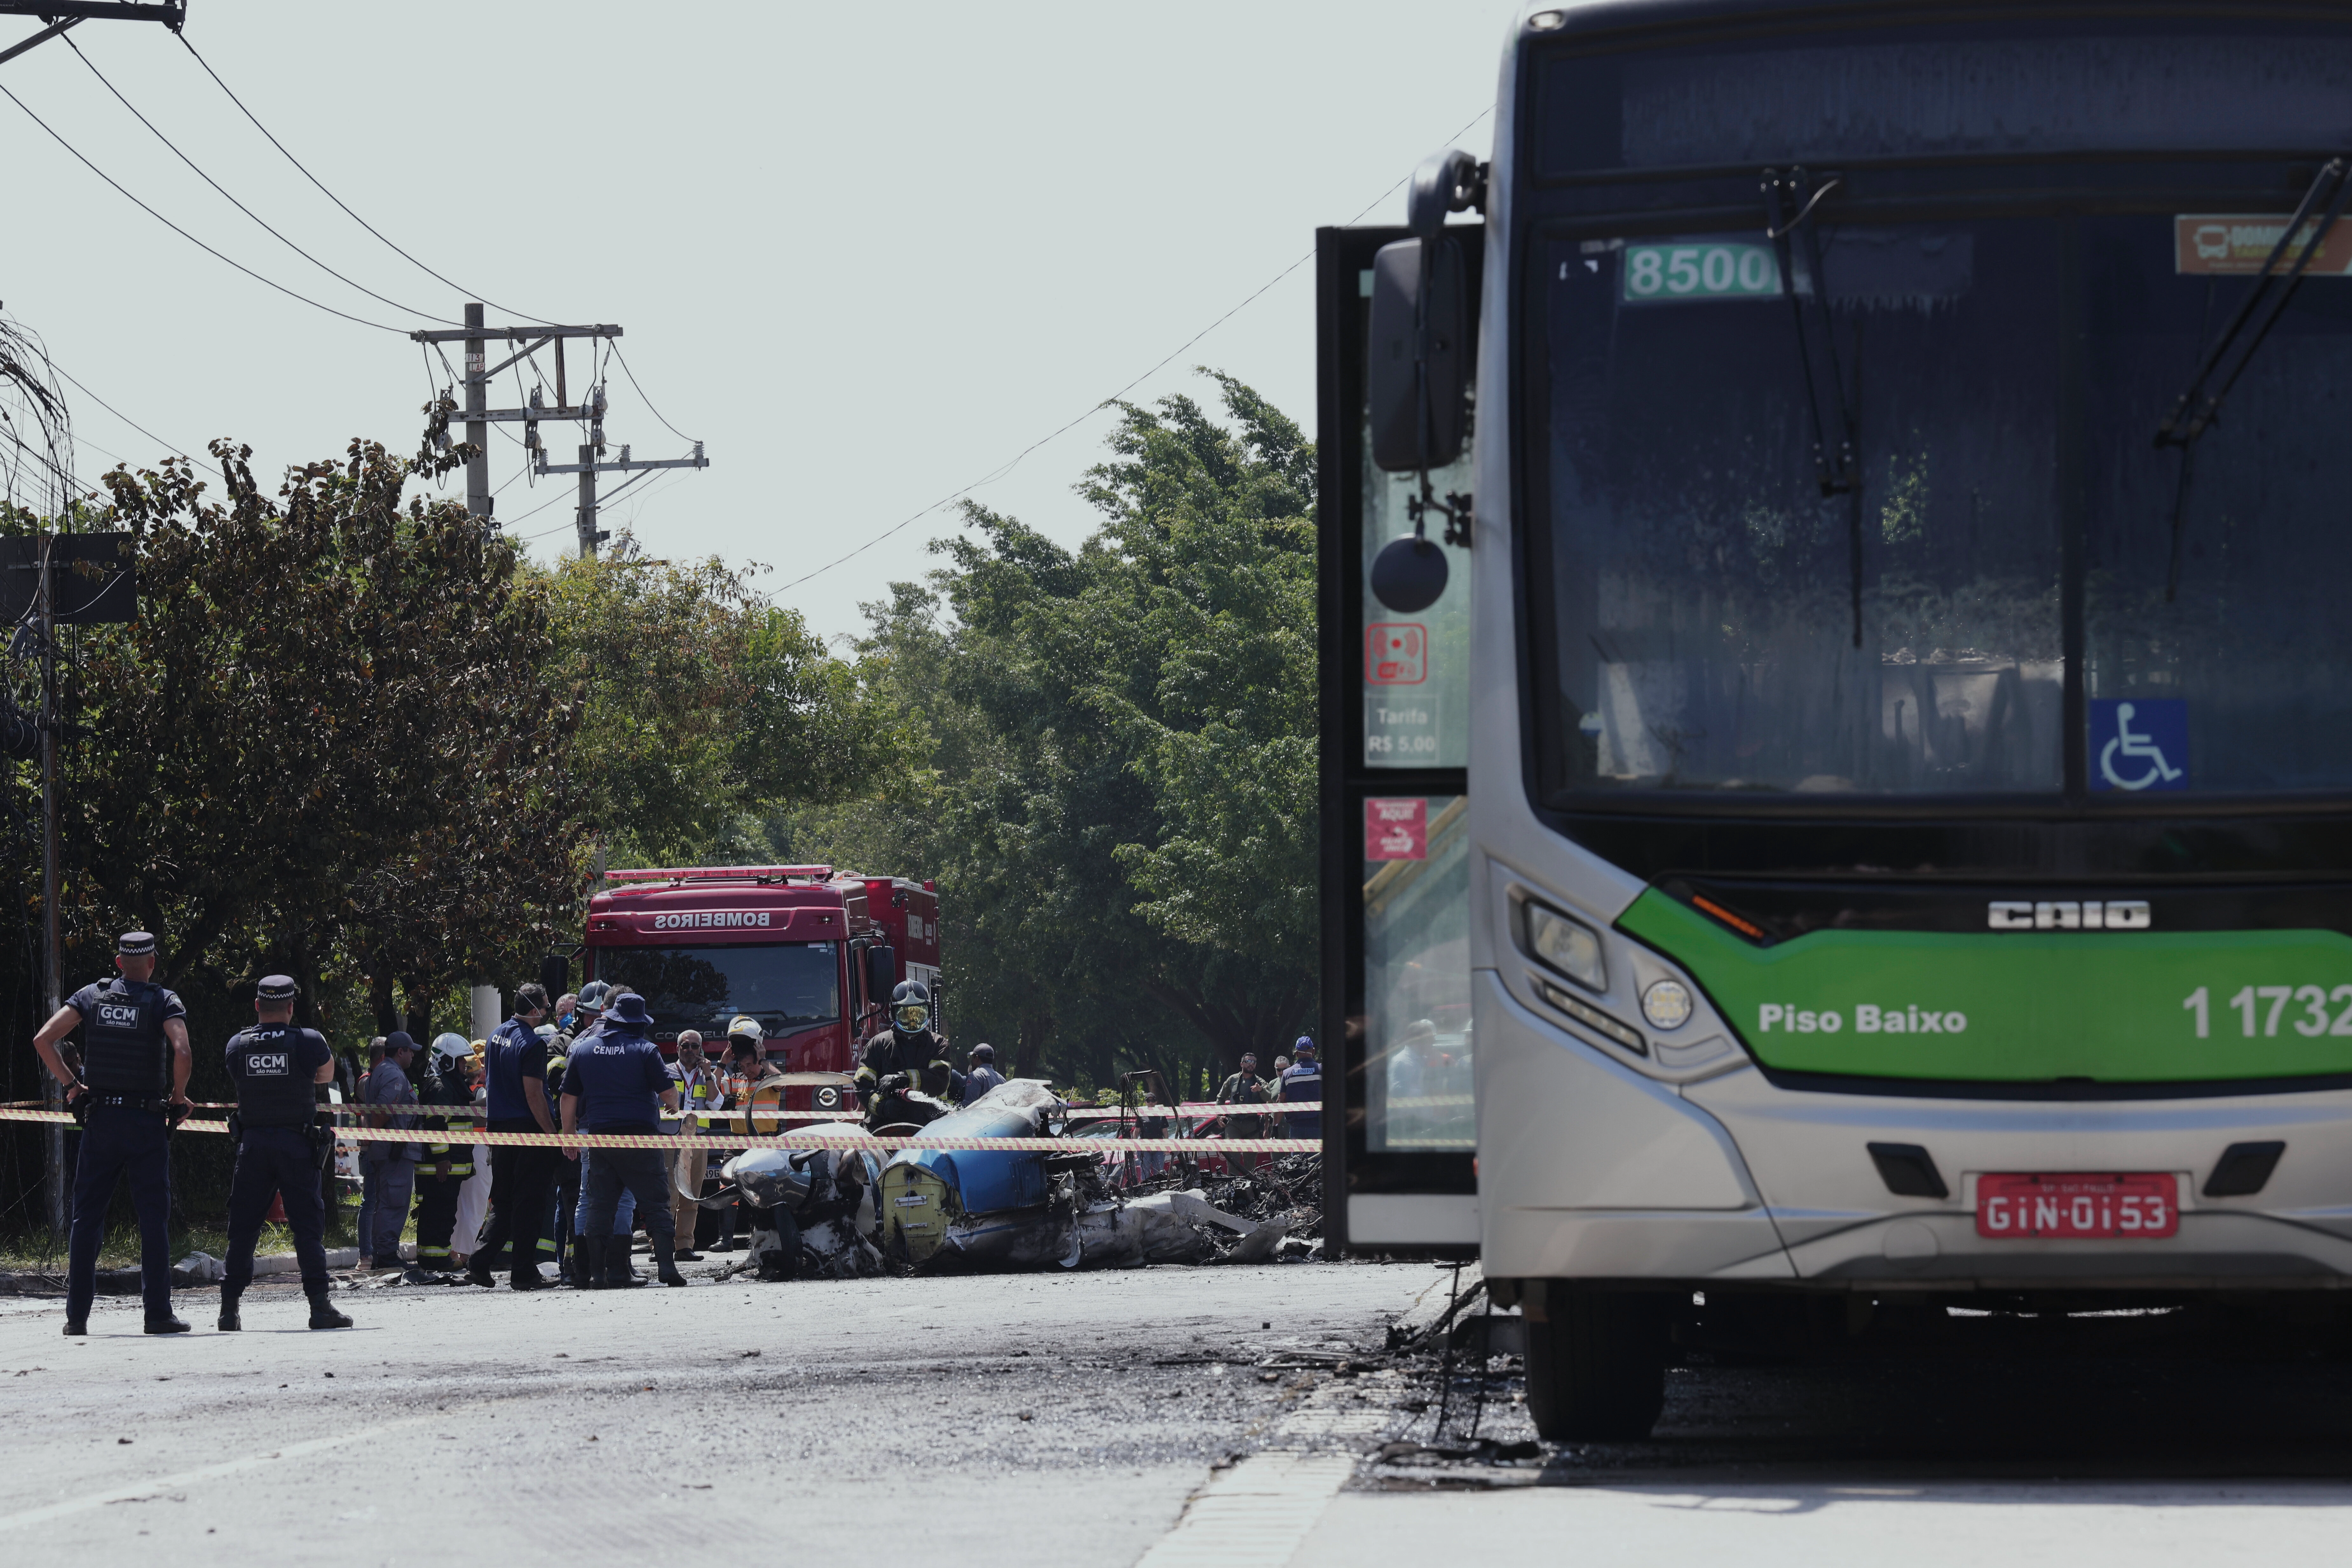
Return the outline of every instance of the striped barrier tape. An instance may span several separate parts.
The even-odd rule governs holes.
[[[486,1144],[531,1147],[639,1149],[670,1152],[711,1146],[730,1151],[755,1148],[847,1150],[875,1152],[917,1149],[956,1151],[1012,1151],[1107,1155],[1151,1152],[1196,1154],[1321,1152],[1321,1140],[1290,1139],[1205,1140],[1150,1139],[1106,1141],[1042,1137],[1016,1138],[919,1138],[796,1132],[767,1135],[727,1134],[709,1140],[679,1134],[640,1135],[486,1131],[474,1134],[470,1142]],[[335,1128],[338,1140],[408,1143],[425,1142],[422,1129]],[[71,1113],[8,1106],[0,1108],[0,1120],[72,1123]],[[181,1121],[180,1130],[226,1133],[226,1122],[191,1119]]]

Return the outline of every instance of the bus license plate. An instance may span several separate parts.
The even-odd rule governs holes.
[[[1986,1173],[1978,1178],[1976,1227],[1979,1237],[2116,1239],[2167,1237],[2177,1234],[2179,1223],[2177,1180],[2170,1173]]]

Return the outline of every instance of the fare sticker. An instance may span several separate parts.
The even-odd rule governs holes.
[[[1365,859],[1369,861],[1426,860],[1428,853],[1428,826],[1426,797],[1366,799],[1365,807]]]

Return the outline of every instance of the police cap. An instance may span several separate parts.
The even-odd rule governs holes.
[[[156,938],[147,931],[135,931],[121,933],[118,939],[117,953],[123,956],[141,956],[152,955],[156,951]]]
[[[387,1056],[402,1050],[415,1051],[416,1046],[413,1038],[406,1031],[394,1030],[383,1037],[384,1048]]]
[[[269,974],[262,977],[257,985],[257,999],[269,1002],[290,1001],[299,996],[299,987],[291,977],[282,974]]]

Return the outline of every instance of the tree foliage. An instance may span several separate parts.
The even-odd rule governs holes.
[[[971,537],[944,543],[951,565],[867,608],[872,631],[860,646],[862,679],[905,710],[929,738],[930,768],[894,797],[798,820],[793,843],[888,870],[919,864],[940,877],[950,1016],[961,1038],[1013,1041],[1024,1067],[1099,1081],[1124,1066],[1231,1059],[1251,1048],[1265,1062],[1308,1017],[1317,975],[1313,450],[1297,427],[1243,384],[1219,375],[1225,425],[1181,395],[1123,409],[1111,453],[1078,487],[1104,521],[1080,549],[1066,550],[1014,519],[967,503]]]
[[[141,600],[136,622],[89,642],[75,697],[91,732],[75,752],[65,837],[83,852],[74,893],[88,914],[111,913],[169,935],[165,973],[184,978],[205,969],[221,984],[281,963],[317,991],[322,967],[340,954],[386,999],[394,981],[484,973],[495,960],[546,944],[574,901],[561,837],[574,815],[574,789],[561,763],[576,710],[542,676],[551,647],[545,602],[519,585],[513,547],[448,502],[401,498],[411,468],[373,444],[354,443],[344,461],[292,470],[273,500],[252,479],[247,449],[216,445],[227,495],[210,500],[185,464],[107,475],[116,523],[138,536]]]

